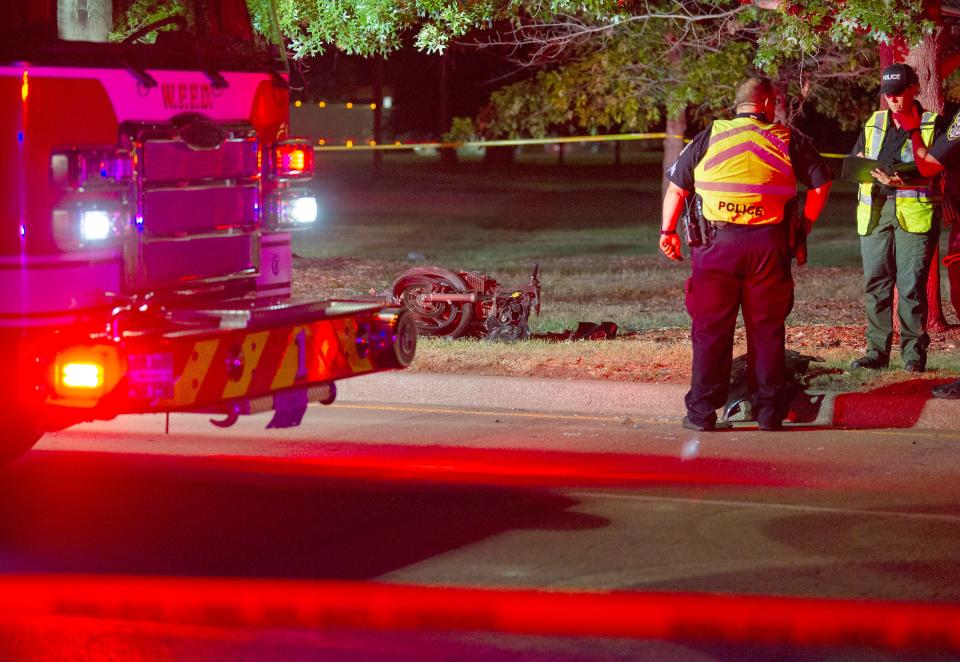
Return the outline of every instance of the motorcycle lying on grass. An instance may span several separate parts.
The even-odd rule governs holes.
[[[391,291],[394,302],[407,308],[413,315],[419,335],[455,338],[469,336],[501,341],[525,340],[531,337],[528,321],[531,311],[539,315],[541,304],[541,287],[538,277],[539,264],[535,264],[528,284],[506,289],[486,273],[467,271],[456,272],[437,266],[414,267],[400,274],[393,283]]]

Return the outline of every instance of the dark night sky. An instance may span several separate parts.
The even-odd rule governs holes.
[[[392,126],[394,134],[419,134],[424,138],[438,136],[449,127],[449,117],[474,115],[487,101],[491,92],[513,79],[499,78],[511,71],[512,67],[491,50],[454,47],[443,56],[420,53],[410,46],[390,54],[382,63],[384,93],[393,95]],[[302,72],[296,72],[297,65],[293,64],[292,82],[294,87],[293,97],[309,101],[345,101],[368,102],[373,100],[373,85],[376,74],[376,59],[351,56],[332,51],[306,62]],[[441,84],[444,57],[448,68],[447,87],[447,119],[442,123]]]

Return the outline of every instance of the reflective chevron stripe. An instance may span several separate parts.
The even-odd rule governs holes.
[[[179,404],[187,404],[195,402],[202,386],[219,343],[217,339],[199,341],[194,344],[184,369],[174,387],[174,403]]]
[[[230,399],[245,395],[250,387],[252,376],[263,353],[270,332],[263,332],[248,334],[244,339],[241,348],[243,363],[243,372],[240,378],[235,381],[229,381],[221,394],[224,399]]]
[[[370,356],[361,356],[357,347],[358,323],[352,317],[324,320],[266,331],[232,333],[216,339],[204,339],[178,345],[174,353],[181,355],[175,365],[183,366],[175,380],[172,401],[159,403],[170,407],[186,407],[212,402],[254,396],[311,383],[322,382],[375,370],[376,366]]]

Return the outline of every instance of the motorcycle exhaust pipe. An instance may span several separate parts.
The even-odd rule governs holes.
[[[476,303],[478,300],[478,295],[475,293],[465,293],[461,294],[451,293],[425,293],[417,299],[423,302],[458,303]]]

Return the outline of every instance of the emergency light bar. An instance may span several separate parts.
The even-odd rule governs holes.
[[[280,179],[298,179],[312,177],[314,169],[314,152],[311,142],[307,139],[296,138],[278,142],[275,147],[274,176]]]
[[[309,227],[317,221],[319,214],[319,208],[316,196],[298,184],[312,177],[314,170],[314,150],[310,140],[303,138],[291,138],[275,143],[272,152],[272,161],[269,165],[269,174],[276,183],[274,188],[269,195],[269,210],[264,219],[264,225],[268,230],[285,231]]]

